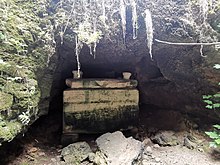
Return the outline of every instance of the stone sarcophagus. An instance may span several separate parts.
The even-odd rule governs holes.
[[[139,99],[139,94],[136,88],[137,84],[137,80],[111,79],[67,79],[66,83],[70,88],[64,91],[63,100],[64,104],[63,113],[63,133],[66,134],[93,133],[100,133],[122,129],[127,129],[131,126],[135,125],[138,121],[138,115],[139,109],[138,105]]]

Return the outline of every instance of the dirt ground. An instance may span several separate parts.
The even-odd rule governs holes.
[[[143,165],[220,165],[220,160],[215,158],[209,154],[208,153],[204,153],[194,150],[187,149],[186,147],[177,146],[174,146],[170,147],[164,147],[154,148],[152,149],[152,153],[150,156],[146,154],[143,156],[146,157],[143,162]]]
[[[130,131],[124,132],[125,136],[132,136],[146,144],[142,163],[144,165],[220,165],[220,153],[209,148],[208,138],[204,135],[203,131],[209,129],[212,123],[205,122],[199,123],[203,119],[194,118],[191,120],[187,115],[183,115],[174,111],[160,110],[150,107],[141,107],[140,120],[139,125]],[[61,114],[57,113],[58,114],[44,117],[35,123],[22,138],[15,139],[11,143],[5,144],[0,148],[0,165],[61,165],[64,163],[60,155],[61,151],[64,146],[60,145],[60,140],[62,128]],[[190,149],[181,144],[174,146],[161,146],[152,142],[148,137],[155,135],[159,131],[168,131],[166,130],[175,132],[175,136],[181,139],[187,134],[194,134],[200,141],[200,145]],[[100,135],[85,135],[81,137],[81,141],[85,140],[94,147],[94,141]]]

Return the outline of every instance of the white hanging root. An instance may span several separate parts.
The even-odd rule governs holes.
[[[155,39],[155,41],[161,43],[170,45],[185,46],[200,46],[200,54],[202,57],[206,57],[203,53],[203,48],[204,46],[208,46],[215,45],[215,48],[219,46],[220,44],[220,42],[205,43],[179,43],[164,41],[156,39]]]
[[[106,20],[105,12],[106,14],[105,7],[105,0],[102,0],[102,10],[103,22],[105,26]]]
[[[174,42],[164,41],[156,39],[154,40],[160,43],[171,45],[177,45],[181,46],[182,44],[182,46],[186,45],[191,46],[195,46],[195,45],[199,46],[203,45],[203,46],[218,45],[220,44],[220,42],[205,43],[178,43]]]
[[[220,43],[216,45],[215,46],[215,50],[219,50],[220,48]]]
[[[209,5],[208,7],[209,3],[208,5],[208,0],[199,0],[200,10],[201,14],[203,15],[204,21],[206,20],[208,11],[209,9]]]
[[[78,73],[77,74],[78,78],[80,78],[80,71],[81,67],[80,69],[81,65],[80,67],[79,55],[83,45],[82,45],[81,41],[78,40],[78,36],[76,35],[75,39],[76,43],[75,42],[76,45],[75,52],[77,63],[77,69]]]
[[[133,33],[133,39],[136,39],[137,37],[138,23],[137,11],[137,7],[136,0],[131,0],[132,14],[132,19]]]
[[[93,55],[92,50],[92,46],[90,45],[88,45],[90,51],[90,55],[94,56]]]
[[[93,48],[94,56],[94,60],[96,57],[96,52],[97,42],[95,42]]]
[[[147,41],[148,43],[147,44],[149,51],[149,52],[151,59],[153,59],[152,54],[153,37],[153,25],[152,20],[151,13],[149,9],[146,9],[145,12],[145,23],[146,27]]]
[[[90,52],[90,56],[91,54],[94,58],[94,60],[96,56],[96,52],[97,42],[99,41],[94,40],[94,41],[88,44],[88,45]],[[93,21],[93,34],[96,34],[97,32],[97,21],[95,18]]]
[[[203,18],[203,22],[201,26],[202,28],[203,26],[204,25],[205,25],[209,10],[209,4],[211,9],[212,7],[212,0],[199,0],[200,9],[200,13],[201,13]],[[202,57],[207,57],[203,55],[203,45],[201,45],[200,49],[200,53]],[[200,41],[202,41],[203,35],[202,29],[200,31],[200,36],[199,34],[200,38]]]
[[[75,8],[75,3],[74,0],[71,8],[71,10],[70,15],[69,15],[65,26],[63,30],[63,27],[61,27],[60,35],[61,43],[62,46],[63,42],[64,39],[63,38],[68,26],[73,13]]]
[[[124,43],[125,43],[126,27],[126,6],[124,0],[120,0],[120,13],[122,26],[122,30]]]
[[[97,21],[98,20],[94,19],[93,24],[94,28],[93,26],[93,33],[95,34],[97,30]],[[96,54],[96,49],[97,41],[95,41],[93,47],[93,56],[95,60]]]
[[[200,48],[200,54],[202,57],[206,57],[203,53],[203,45],[201,45]]]

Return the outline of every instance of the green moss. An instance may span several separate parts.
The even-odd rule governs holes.
[[[122,106],[118,108],[95,109],[92,111],[73,112],[71,113],[68,112],[64,114],[65,126],[73,126],[74,130],[71,131],[80,132],[86,132],[95,133],[109,131],[120,129],[122,128],[127,129],[128,125],[132,124],[133,125],[137,124],[138,118],[138,110],[139,110],[138,106],[133,105],[135,106]]]
[[[0,91],[0,111],[3,110],[5,110],[10,109],[13,103],[13,96],[11,95]]]
[[[7,126],[4,126],[0,125],[0,145],[2,141],[10,141],[20,132],[21,132],[22,127],[21,123],[17,122],[5,122],[5,125]]]
[[[37,80],[37,70],[43,70],[47,67],[49,58],[52,54],[54,45],[53,40],[54,40],[53,36],[54,32],[51,23],[51,18],[47,13],[50,0],[38,1],[31,1],[9,0],[2,0],[0,3],[0,78],[0,111],[10,109],[10,113],[2,114],[0,121],[0,143],[3,141],[8,141],[14,138],[18,133],[24,129],[21,123],[17,122],[9,122],[12,118],[19,121],[18,116],[23,112],[29,114],[31,119],[35,120],[35,116],[38,112],[38,106],[41,94]],[[34,121],[30,121],[31,124]]]

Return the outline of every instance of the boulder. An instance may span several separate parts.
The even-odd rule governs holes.
[[[189,149],[195,149],[197,146],[197,144],[192,141],[187,137],[186,138],[185,136],[183,145]]]
[[[140,141],[136,140],[131,137],[127,138],[119,131],[112,133],[107,133],[97,138],[96,142],[99,150],[99,154],[96,154],[96,159],[94,160],[99,160],[99,162],[106,162],[106,164],[111,165],[131,165],[138,164],[142,156],[143,150],[143,145]]]
[[[71,144],[66,147],[62,149],[61,155],[63,159],[65,162],[65,164],[70,165],[78,165],[80,164],[87,159],[89,159],[93,153],[89,145],[87,144],[89,143],[83,142],[79,142]]]
[[[12,9],[9,11],[9,15],[8,19],[12,21],[9,22],[3,19],[4,29],[1,29],[0,36],[0,104],[0,144],[6,141],[10,141],[17,135],[22,132],[25,132],[29,126],[33,123],[43,114],[47,114],[48,112],[50,91],[53,79],[53,74],[56,64],[56,60],[54,46],[54,33],[52,24],[50,19],[47,17],[42,18],[39,13],[34,15],[32,11],[41,6],[40,13],[47,13],[50,1],[43,4],[32,2],[22,1],[16,2],[11,0],[10,5]],[[0,10],[0,14],[1,16],[6,4],[1,1]],[[21,28],[15,25],[20,24],[25,31],[26,32],[21,32]],[[47,29],[47,35],[42,35],[43,29]]]

